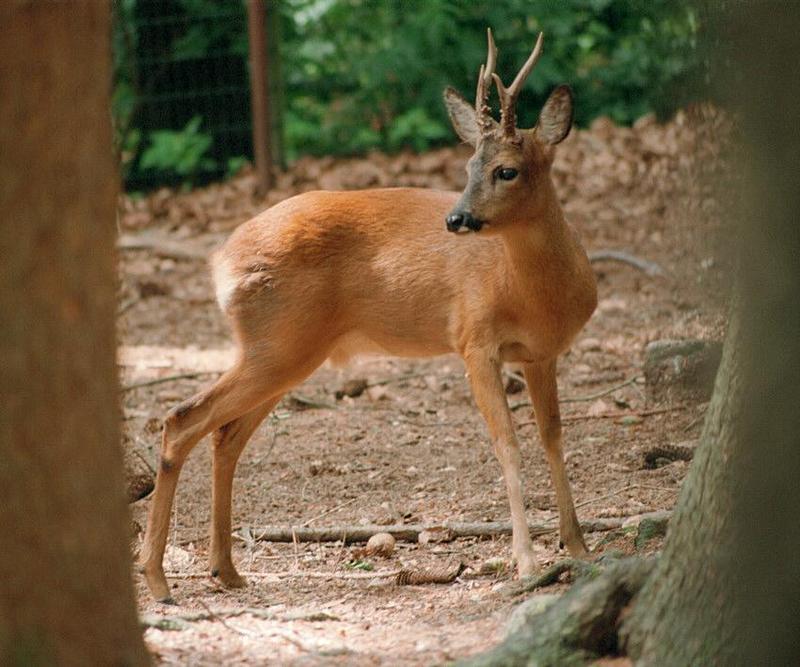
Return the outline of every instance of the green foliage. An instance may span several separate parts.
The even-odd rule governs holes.
[[[163,130],[151,132],[149,137],[150,145],[142,154],[139,166],[144,170],[153,169],[163,172],[172,172],[182,177],[187,181],[195,177],[203,171],[209,171],[216,168],[216,162],[205,155],[213,144],[213,139],[210,135],[200,132],[202,117],[194,116],[181,131]]]
[[[519,98],[519,115],[522,126],[532,126],[549,91],[559,83],[570,83],[576,95],[576,123],[584,126],[600,114],[628,124],[651,110],[664,117],[697,95],[703,64],[698,45],[701,28],[700,0],[364,0],[271,0],[280,35],[284,146],[290,160],[305,154],[345,154],[410,147],[418,151],[455,140],[441,98],[445,85],[452,85],[470,99],[474,94],[477,71],[486,56],[486,27],[491,25],[499,50],[498,73],[508,84],[529,53],[539,29],[545,32],[545,51]],[[137,0],[116,0],[117,25],[114,42],[117,82],[114,94],[114,113],[120,134],[127,135],[144,77],[132,61],[137,38],[133,17]],[[241,23],[204,21],[202,30],[188,26],[175,33],[169,57],[173,59],[201,58],[220,53],[247,55],[247,33]],[[180,143],[174,133],[150,137],[147,164],[169,170],[165,145]],[[211,19],[221,8],[215,0],[172,0],[190,16]],[[196,151],[204,142],[195,137],[192,149],[172,160],[190,173],[204,167]],[[142,137],[120,140],[130,155],[135,154]]]
[[[417,0],[370,2],[363,0],[284,0],[282,59],[287,85],[287,144],[292,154],[350,152],[375,147],[393,150],[405,145],[420,150],[453,138],[441,100],[442,89],[450,83],[469,98],[473,95],[478,67],[486,59],[486,26],[492,26],[499,51],[498,73],[509,83],[529,53],[539,29],[546,33],[544,54],[521,94],[519,105],[521,123],[532,125],[550,89],[564,81],[572,85],[577,98],[576,121],[583,126],[599,115],[609,115],[619,123],[630,123],[650,110],[665,116],[686,100],[679,91],[700,66],[697,54],[698,13],[688,0],[505,0],[502,4],[489,0]]]

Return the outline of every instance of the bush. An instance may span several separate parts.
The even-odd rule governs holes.
[[[441,99],[443,87],[453,85],[469,98],[473,97],[477,72],[486,55],[486,26],[492,26],[499,51],[498,72],[508,83],[529,54],[539,30],[545,31],[545,52],[519,98],[520,124],[533,126],[540,106],[554,85],[570,82],[576,95],[576,122],[583,126],[599,115],[607,115],[619,123],[629,123],[649,111],[665,117],[692,97],[701,67],[697,41],[701,28],[696,3],[689,0],[509,0],[382,0],[272,0],[279,25],[284,112],[283,129],[285,152],[290,160],[305,154],[350,154],[374,149],[395,150],[407,146],[419,151],[454,139]],[[215,23],[213,39],[189,28],[175,34],[172,45],[173,56],[198,58],[223,44],[235,45],[234,53],[241,53],[243,24],[239,22]],[[115,115],[123,121],[130,116],[134,68],[118,57]],[[117,52],[122,48],[138,0],[118,0]],[[191,16],[213,10],[210,0],[171,0]],[[143,144],[141,137],[119,141],[125,150],[135,152]]]

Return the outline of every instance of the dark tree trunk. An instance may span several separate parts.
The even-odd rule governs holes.
[[[114,324],[116,271],[114,251],[117,175],[112,149],[109,107],[110,78],[109,9],[107,2],[12,2],[0,3],[0,297],[0,543],[0,665],[139,665],[149,663],[136,618],[127,543],[129,524],[124,495],[119,436]]]
[[[700,442],[671,521],[671,527],[661,556],[654,571],[634,600],[632,611],[624,627],[628,631],[627,652],[641,665],[693,665],[730,664],[736,647],[732,614],[736,584],[736,574],[732,565],[735,516],[734,503],[733,463],[742,457],[741,402],[744,389],[740,365],[739,308],[735,308],[731,321],[720,367]]]
[[[712,14],[719,49],[727,49],[732,63],[715,78],[716,90],[737,112],[744,146],[734,167],[742,171],[745,185],[743,205],[728,212],[737,221],[730,229],[740,240],[740,292],[726,351],[704,433],[704,447],[689,476],[659,566],[640,594],[630,620],[632,652],[642,664],[704,664],[779,665],[800,663],[800,521],[800,349],[800,188],[800,134],[797,129],[800,89],[795,60],[786,54],[796,51],[800,22],[800,8],[796,4],[732,3]]]
[[[642,563],[619,564],[589,583],[578,584],[561,599],[494,650],[472,662],[482,665],[550,665],[583,664],[605,653],[627,653],[637,665],[783,665],[800,664],[800,482],[800,221],[800,133],[797,128],[800,92],[795,54],[800,30],[800,6],[751,3],[709,4],[713,49],[728,53],[715,56],[727,66],[715,80],[716,91],[734,107],[744,144],[733,167],[743,172],[744,201],[729,213],[735,221],[726,230],[740,240],[739,283],[721,365],[700,444],[670,525],[664,550],[653,571],[640,579]],[[607,635],[624,615],[621,637]],[[725,201],[739,198],[727,192]]]

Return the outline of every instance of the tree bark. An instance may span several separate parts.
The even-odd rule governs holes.
[[[736,645],[731,615],[736,587],[736,574],[732,565],[735,515],[733,511],[735,490],[731,463],[741,459],[742,453],[740,410],[744,387],[741,375],[739,309],[734,307],[712,400],[709,407],[700,442],[677,504],[663,552],[654,571],[634,600],[632,611],[625,624],[623,634],[627,634],[627,652],[641,665],[685,665],[730,664]]]
[[[715,49],[728,50],[731,64],[714,78],[718,95],[729,102],[739,121],[742,143],[733,168],[742,171],[741,197],[728,211],[735,223],[728,227],[739,242],[739,295],[725,354],[698,457],[688,479],[656,573],[640,593],[629,621],[632,654],[641,665],[668,664],[784,665],[800,662],[800,561],[796,556],[800,537],[800,487],[797,477],[800,466],[800,355],[797,348],[800,325],[800,252],[798,172],[800,168],[800,136],[797,131],[800,91],[795,60],[786,55],[796,49],[800,9],[795,3],[777,9],[768,3],[731,3],[711,13]]]
[[[800,535],[800,446],[800,355],[797,350],[800,327],[800,190],[796,184],[800,166],[800,135],[796,130],[800,107],[800,82],[793,57],[800,28],[800,7],[788,4],[777,9],[768,3],[729,3],[708,13],[714,50],[727,68],[714,78],[718,94],[733,105],[743,140],[733,168],[747,169],[737,191],[722,194],[737,203],[728,210],[734,222],[725,230],[740,240],[738,286],[721,365],[700,443],[673,516],[663,552],[653,572],[641,583],[625,577],[629,570],[623,563],[588,583],[580,584],[486,656],[481,656],[472,664],[539,665],[584,664],[609,650],[629,655],[637,665],[784,665],[800,663],[800,559],[796,558]],[[597,647],[592,639],[610,623],[597,623],[597,609],[618,599],[621,591],[633,596],[629,611],[615,604],[616,621],[625,616],[620,646]],[[587,622],[586,629],[573,632],[579,620]]]
[[[136,618],[127,539],[129,520],[125,502],[119,434],[114,322],[116,273],[114,250],[117,174],[112,148],[109,106],[110,70],[110,9],[106,2],[18,2],[0,4],[0,258],[0,430],[0,524],[3,533],[0,554],[0,663],[7,665],[143,665],[149,662]]]

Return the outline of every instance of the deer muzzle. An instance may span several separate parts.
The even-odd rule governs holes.
[[[445,218],[447,230],[454,233],[466,233],[470,231],[477,232],[482,228],[484,222],[476,218],[468,211],[453,211]]]

